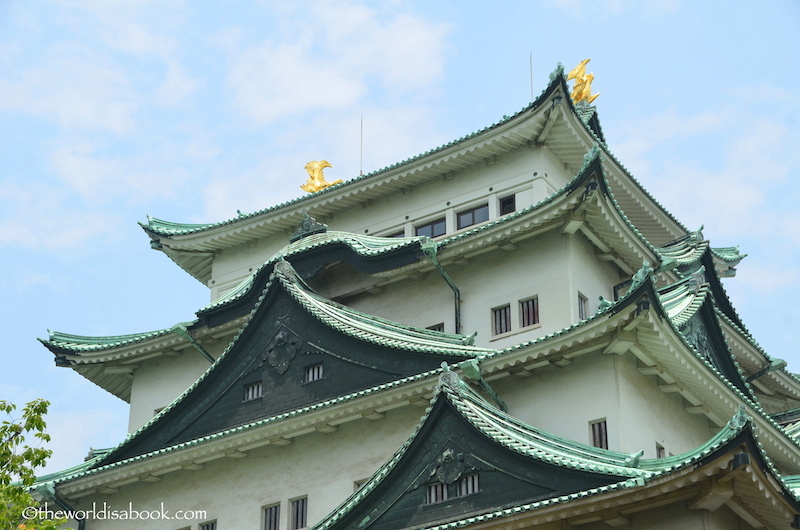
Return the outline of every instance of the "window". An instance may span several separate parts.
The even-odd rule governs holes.
[[[521,323],[522,327],[532,326],[539,323],[539,312],[538,297],[520,302]]]
[[[459,496],[463,496],[468,495],[475,493],[479,491],[478,474],[472,474],[461,478],[459,485]]]
[[[323,378],[323,364],[319,363],[314,365],[305,367],[305,374],[304,381],[307,383],[319,380]]]
[[[244,401],[250,401],[262,397],[262,393],[263,389],[262,386],[262,382],[258,382],[253,384],[247,385],[245,387],[245,394]]]
[[[291,526],[292,530],[297,530],[301,528],[305,528],[307,525],[307,498],[302,498],[292,501],[291,506],[292,511],[291,516]]]
[[[515,200],[515,194],[507,197],[500,199],[499,204],[499,210],[500,215],[505,215],[516,211]]]
[[[457,214],[457,228],[460,229],[482,222],[487,221],[489,218],[488,204],[487,204],[465,211],[461,212]]]
[[[440,323],[427,327],[426,329],[440,332],[444,332],[444,323]]]
[[[280,512],[280,504],[276,504],[271,506],[264,508],[264,530],[279,530]]]
[[[213,521],[209,522],[200,524],[200,530],[216,530],[216,521]]]
[[[598,420],[600,421],[590,422],[592,439],[592,446],[608,450],[607,431],[607,425],[606,420]]]
[[[427,495],[427,503],[432,504],[446,500],[447,500],[448,496],[447,486],[442,483],[436,483],[428,486]]]
[[[663,458],[666,456],[664,447],[662,446],[658,443],[656,443],[656,458]]]
[[[404,231],[400,231],[400,232],[395,233],[384,236],[384,237],[391,238],[401,238],[405,237],[405,233]]]
[[[588,299],[580,293],[578,295],[578,315],[580,320],[586,320],[588,317]]]
[[[445,234],[446,228],[445,219],[441,218],[434,221],[430,223],[420,226],[416,227],[416,236],[427,236],[433,238],[440,236]]]
[[[506,305],[492,310],[493,316],[493,334],[497,335],[511,331],[510,314],[510,305]]]
[[[369,479],[363,479],[354,482],[354,491],[356,491],[360,489],[368,480]]]

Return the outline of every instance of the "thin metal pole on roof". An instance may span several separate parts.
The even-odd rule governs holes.
[[[361,114],[360,135],[360,169],[359,176],[363,176],[363,113]]]
[[[531,98],[531,102],[533,102],[534,98],[533,84],[532,65],[532,50],[530,53],[529,68],[530,66],[529,72],[530,70],[530,78]]]

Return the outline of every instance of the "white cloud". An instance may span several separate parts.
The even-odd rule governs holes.
[[[373,82],[389,95],[427,87],[441,77],[444,64],[444,38],[449,30],[446,25],[430,23],[419,17],[402,13],[384,21],[377,12],[362,5],[345,2],[324,2],[314,4],[312,9],[290,19],[277,37],[268,38],[256,46],[240,49],[241,34],[232,29],[219,36],[219,41],[227,47],[233,64],[228,80],[234,103],[243,115],[257,123],[266,124],[289,115],[322,110],[335,110],[354,105],[373,91]]]
[[[5,79],[0,78],[0,111],[20,112],[39,116],[55,122],[62,127],[74,129],[104,129],[120,134],[130,131],[134,122],[132,115],[135,110],[135,97],[125,74],[102,58],[80,46],[74,46],[71,50],[63,49],[45,59],[43,66],[29,68],[13,79],[8,73]]]
[[[29,248],[68,248],[93,237],[109,233],[118,227],[119,219],[112,215],[82,210],[69,205],[65,194],[45,183],[25,183],[13,180],[0,181],[0,246],[15,244]]]

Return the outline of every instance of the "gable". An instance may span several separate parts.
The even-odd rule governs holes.
[[[483,434],[465,419],[441,393],[424,424],[398,463],[355,507],[333,524],[335,528],[383,530],[432,526],[460,519],[471,515],[556,497],[620,482],[626,478],[563,467],[527,456],[511,450]],[[428,488],[434,489],[438,495],[447,499],[433,500]]]
[[[377,344],[348,335],[319,319],[288,292],[280,281],[274,278],[250,321],[229,349],[194,386],[153,421],[112,452],[100,465],[105,465],[299,409],[419,374],[437,369],[443,361],[456,362],[472,357],[470,353],[437,353],[424,350],[412,351],[396,347],[389,341],[384,344]]]
[[[726,344],[720,327],[713,310],[711,299],[707,297],[702,306],[680,329],[685,338],[697,351],[702,357],[710,363],[733,385],[745,395],[752,397],[752,393],[745,383],[732,355]]]

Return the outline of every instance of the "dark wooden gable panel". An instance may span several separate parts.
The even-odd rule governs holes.
[[[438,368],[443,360],[456,363],[469,357],[413,352],[395,349],[355,339],[319,321],[284,290],[278,281],[274,281],[263,302],[235,344],[196,387],[155,423],[113,452],[101,464],[106,464],[143,454],[239,426]],[[314,381],[307,381],[307,368],[322,364],[322,377]],[[247,400],[246,387],[261,382],[261,396]]]
[[[713,303],[709,297],[698,310],[681,329],[681,331],[689,343],[724,376],[745,395],[752,397],[752,392],[747,386],[739,371],[734,357],[728,348],[722,331],[713,308]]]
[[[615,476],[575,470],[546,463],[520,454],[502,446],[479,431],[459,414],[448,400],[440,395],[424,425],[400,461],[362,501],[333,525],[329,530],[396,530],[408,528],[428,527],[503,508],[542,500],[619,482],[626,479]],[[461,481],[477,474],[478,491],[461,496]],[[447,499],[439,502],[429,502],[429,487],[438,484],[447,491]]]

